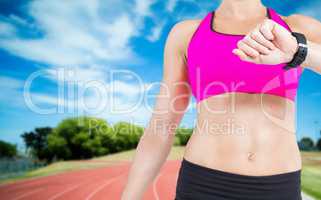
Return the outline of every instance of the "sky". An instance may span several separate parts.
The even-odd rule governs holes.
[[[163,51],[166,38],[173,25],[182,20],[203,18],[206,14],[219,6],[220,0],[131,0],[124,1],[114,0],[88,0],[66,1],[37,0],[0,0],[0,139],[22,145],[20,134],[27,131],[32,131],[35,127],[56,126],[63,118],[86,115],[101,117],[107,120],[110,124],[120,121],[128,121],[144,126],[149,120],[162,76]],[[297,134],[299,138],[306,136],[316,139],[321,128],[321,76],[306,69],[301,79],[297,99]],[[262,2],[285,16],[295,13],[307,15],[321,20],[321,1],[272,0]],[[191,128],[195,119],[195,99],[193,99],[180,125]]]

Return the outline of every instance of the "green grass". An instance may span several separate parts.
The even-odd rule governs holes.
[[[134,149],[129,151],[127,151],[106,156],[83,161],[69,161],[57,162],[42,168],[28,172],[23,175],[17,177],[4,180],[0,181],[0,183],[4,183],[13,182],[19,180],[52,175],[68,171],[87,169],[91,169],[96,168],[103,167],[124,161],[131,161],[135,153]],[[321,152],[302,152],[303,169],[302,172],[302,190],[307,194],[317,199],[321,200]],[[168,158],[169,160],[173,160],[182,159],[184,151],[184,147],[178,147],[174,146]]]
[[[302,190],[307,194],[319,200],[321,200],[321,153],[319,152],[303,152],[302,155],[303,166],[302,175]]]
[[[110,155],[97,158],[93,159],[95,161],[117,161],[127,161],[132,160],[133,156],[134,158],[135,150],[129,150],[131,151],[126,151]],[[175,160],[182,159],[184,151],[184,147],[177,146],[173,146],[171,151],[168,157],[168,160]]]
[[[52,175],[68,171],[78,170],[85,169],[89,169],[98,167],[102,167],[107,165],[106,163],[92,162],[94,163],[89,162],[79,161],[65,161],[61,162],[57,162],[47,166],[35,170],[29,171],[21,175],[14,177],[6,179],[0,180],[0,184],[7,183],[15,182],[16,181],[26,179],[39,177]]]

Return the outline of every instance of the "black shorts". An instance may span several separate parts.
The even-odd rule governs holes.
[[[184,159],[183,159],[178,178],[175,200],[301,200],[301,190],[300,186],[301,170],[293,172],[268,176],[249,176],[230,173],[212,169],[192,163]]]

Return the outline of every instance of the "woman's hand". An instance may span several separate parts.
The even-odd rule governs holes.
[[[241,40],[237,43],[237,49],[233,49],[233,53],[238,56],[241,60],[258,64],[265,64],[272,65],[290,62],[297,51],[298,45],[296,40],[289,31],[277,23],[271,20],[265,20],[265,21],[248,34]]]

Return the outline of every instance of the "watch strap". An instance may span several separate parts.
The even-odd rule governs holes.
[[[293,58],[284,68],[286,70],[288,70],[292,68],[295,68],[302,64],[305,60],[307,56],[308,52],[307,40],[304,34],[299,33],[295,32],[292,32],[292,35],[296,38],[298,45],[298,49]]]

